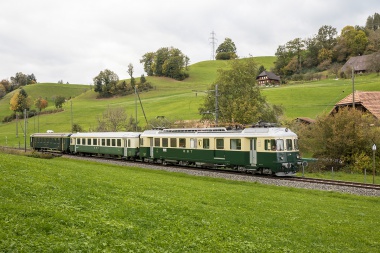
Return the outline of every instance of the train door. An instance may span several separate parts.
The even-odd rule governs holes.
[[[129,145],[128,145],[130,141],[130,139],[124,139],[124,157],[128,157],[128,149]]]
[[[214,159],[219,160],[225,160],[225,139],[223,138],[215,138],[214,141],[215,141],[214,146],[215,147],[214,152]]]
[[[256,139],[251,139],[250,142],[250,162],[251,166],[256,166],[257,162],[257,152],[256,143]]]
[[[153,158],[154,152],[154,146],[153,137],[151,137],[149,138],[150,152],[150,157]]]

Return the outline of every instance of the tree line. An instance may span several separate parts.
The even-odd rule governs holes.
[[[37,80],[34,74],[24,74],[21,72],[17,72],[15,75],[10,78],[10,80],[4,79],[1,80],[0,85],[0,99],[10,92],[24,86],[37,83]]]
[[[380,51],[380,15],[376,12],[373,16],[369,16],[365,26],[345,26],[338,35],[337,29],[328,25],[321,26],[315,35],[309,38],[296,38],[287,42],[285,45],[279,45],[275,54],[276,60],[273,70],[276,74],[281,76],[286,79],[290,79],[294,76],[311,72],[318,72],[330,69],[336,72],[350,57],[375,53]]]

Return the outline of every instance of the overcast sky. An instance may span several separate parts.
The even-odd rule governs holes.
[[[179,49],[190,58],[190,64],[212,59],[211,31],[214,31],[218,46],[227,36],[235,43],[239,57],[274,55],[278,47],[297,37],[304,38],[310,37],[317,33],[319,28],[324,25],[330,25],[340,31],[346,25],[364,25],[368,16],[380,11],[380,0],[245,0],[134,0],[0,0],[0,79],[7,79],[19,72],[35,75],[38,82],[56,82],[60,80],[71,83],[91,84],[93,78],[106,68],[114,71],[120,79],[129,78],[127,71],[128,64],[132,63],[134,67],[134,78],[144,73],[140,60],[145,53],[157,51],[161,47],[174,47]]]

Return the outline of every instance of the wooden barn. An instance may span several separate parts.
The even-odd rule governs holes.
[[[281,80],[280,77],[271,72],[265,71],[261,72],[256,78],[257,81],[259,85],[264,86],[270,84],[280,84]]]
[[[355,107],[355,108],[360,110],[364,112],[368,112],[372,114],[375,118],[380,119],[380,92],[378,91],[355,91],[354,98],[354,102],[352,93],[337,103],[335,105],[330,114],[334,114],[334,113],[339,111],[340,108],[345,107],[351,107],[351,109],[354,103]]]

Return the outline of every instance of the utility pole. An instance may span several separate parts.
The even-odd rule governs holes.
[[[208,39],[210,40],[210,44],[212,44],[212,60],[215,60],[215,47],[217,42],[217,38],[216,40],[215,35],[216,35],[214,31],[211,32],[211,37]]]
[[[354,80],[354,67],[352,64],[352,85],[353,93],[353,97],[352,106],[354,110],[355,108],[355,97],[354,93],[355,95]]]
[[[137,133],[137,86],[135,83],[135,130]]]
[[[26,153],[26,149],[27,145],[26,143],[27,127],[27,111],[28,110],[24,109],[24,150]]]
[[[218,108],[219,110],[218,105],[218,84],[216,84],[215,87],[215,125],[218,126]]]

